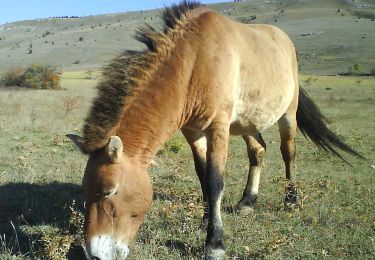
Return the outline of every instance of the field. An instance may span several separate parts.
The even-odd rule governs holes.
[[[299,209],[293,212],[285,211],[283,205],[283,164],[278,150],[279,140],[276,126],[270,129],[264,135],[267,145],[267,157],[261,184],[261,197],[254,215],[241,217],[231,213],[229,209],[238,201],[245,183],[248,169],[245,146],[241,138],[235,137],[231,139],[226,181],[226,191],[223,203],[224,211],[223,218],[226,229],[227,255],[229,259],[272,258],[374,258],[375,250],[374,173],[375,126],[374,105],[374,87],[375,79],[366,77],[333,77],[304,75],[300,80],[330,120],[330,126],[351,145],[367,157],[368,161],[346,158],[352,163],[352,167],[318,150],[299,134],[298,139],[298,184],[301,194],[301,204]],[[11,255],[16,255],[18,259],[62,259],[66,256],[76,260],[80,251],[83,204],[80,184],[86,160],[65,137],[66,133],[79,130],[93,94],[96,81],[85,79],[85,72],[64,73],[62,83],[65,90],[57,91],[38,90],[32,91],[17,89],[1,90],[0,135],[0,185],[0,231],[0,259],[14,259]],[[130,259],[200,259],[205,233],[199,227],[202,211],[200,190],[189,149],[181,134],[177,133],[156,159],[158,166],[150,169],[154,190],[154,203],[147,216],[137,241],[132,246]],[[73,103],[67,110],[68,102]]]
[[[237,20],[248,19],[252,13],[257,13],[257,21],[275,24],[287,31],[296,45],[301,66],[300,82],[328,118],[330,128],[369,160],[363,161],[345,155],[352,167],[316,148],[299,133],[297,140],[297,183],[300,193],[300,205],[293,211],[286,211],[283,204],[284,182],[284,168],[279,149],[279,135],[276,125],[262,134],[267,144],[267,154],[261,179],[259,204],[253,214],[245,217],[233,214],[231,209],[240,199],[247,178],[248,162],[244,141],[239,137],[232,137],[230,141],[223,202],[223,217],[228,259],[375,259],[375,134],[375,77],[363,77],[357,75],[375,70],[375,54],[374,7],[358,8],[350,1],[286,1],[279,6],[279,1],[256,1],[219,4],[211,7]],[[87,158],[78,151],[64,135],[68,133],[79,133],[84,119],[96,92],[95,87],[100,77],[99,67],[122,48],[141,48],[130,37],[130,33],[141,21],[156,22],[156,10],[130,13],[84,18],[72,21],[47,20],[42,22],[30,21],[8,24],[9,30],[0,30],[0,61],[0,74],[10,67],[43,61],[52,49],[57,52],[48,61],[62,69],[62,90],[27,90],[18,88],[0,89],[0,259],[82,259],[83,196],[81,182]],[[203,212],[201,193],[190,149],[178,131],[154,158],[158,165],[149,169],[154,189],[154,200],[136,241],[130,246],[130,259],[201,259],[206,232],[199,227]],[[25,55],[29,39],[21,38],[29,27],[34,50],[32,55]],[[355,71],[356,76],[327,76],[353,69],[353,64],[360,64],[361,71]],[[113,32],[124,26],[128,26],[125,35]],[[40,36],[50,29],[55,30],[53,35]],[[57,37],[53,46],[48,37]],[[78,40],[82,34],[84,41]],[[98,50],[96,57],[93,48]],[[123,41],[125,45],[116,45]]]

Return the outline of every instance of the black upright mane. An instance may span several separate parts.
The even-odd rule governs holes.
[[[158,43],[158,39],[163,35],[167,35],[169,30],[174,30],[181,22],[185,16],[187,12],[188,12],[202,5],[198,2],[194,1],[188,1],[184,0],[179,4],[172,4],[170,7],[166,7],[162,13],[161,16],[164,25],[163,34],[156,31],[152,26],[148,25],[138,28],[134,36],[137,41],[144,43],[147,47],[149,51],[156,51]]]
[[[188,12],[202,5],[196,1],[184,1],[177,5],[175,3],[170,7],[165,8],[161,16],[164,27],[162,32],[158,31],[149,25],[141,26],[135,33],[134,38],[138,41],[145,44],[148,49],[140,51],[133,51],[127,50],[109,63],[103,70],[103,78],[98,85],[98,94],[85,121],[83,132],[84,145],[82,148],[83,152],[89,153],[101,148],[106,144],[110,136],[113,135],[118,124],[126,107],[128,99],[132,96],[133,90],[141,85],[155,70],[156,57],[163,55],[163,51],[173,48],[174,34],[176,31],[183,30],[186,23],[186,16]]]
[[[198,2],[194,1],[182,1],[179,5],[173,4],[172,6],[165,9],[162,15],[162,19],[164,23],[165,27],[164,31],[165,33],[167,28],[174,29],[177,23],[178,25],[179,21],[181,21],[182,17],[189,11],[198,7],[202,5]]]

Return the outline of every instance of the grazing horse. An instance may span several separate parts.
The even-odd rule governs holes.
[[[295,171],[295,136],[297,127],[318,146],[341,157],[334,146],[356,156],[362,157],[343,142],[327,128],[322,115],[317,107],[299,86],[295,48],[286,34],[278,28],[268,25],[247,25],[235,22],[195,2],[184,2],[165,9],[162,18],[164,29],[160,32],[149,26],[142,27],[135,33],[135,38],[146,45],[147,49],[140,51],[127,51],[112,61],[103,71],[103,78],[98,86],[98,96],[94,101],[83,128],[83,136],[67,135],[82,151],[89,156],[83,179],[84,196],[86,201],[85,224],[85,234],[87,254],[94,259],[106,259],[125,258],[128,254],[128,244],[135,236],[152,201],[152,187],[146,170],[154,155],[173,133],[180,129],[191,147],[197,172],[203,193],[207,223],[207,236],[205,244],[206,258],[217,259],[224,255],[223,226],[221,218],[221,202],[224,186],[224,171],[227,155],[229,135],[241,135],[246,143],[250,164],[248,179],[242,198],[236,207],[239,212],[245,213],[253,208],[257,199],[261,168],[266,149],[261,132],[278,121],[281,141],[281,151],[286,170],[286,203],[296,203],[297,191],[294,185]]]

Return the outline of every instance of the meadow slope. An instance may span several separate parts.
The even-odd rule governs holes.
[[[293,40],[298,50],[301,72],[313,74],[334,74],[348,71],[349,67],[359,63],[364,72],[375,72],[375,59],[373,53],[375,53],[375,1],[311,0],[265,1],[255,0],[250,1],[223,3],[208,6],[236,21],[248,21],[252,17],[256,17],[251,23],[264,23],[273,24],[285,30]],[[97,69],[117,54],[126,49],[139,49],[144,47],[132,38],[136,28],[145,22],[158,27],[160,20],[160,10],[142,11],[83,17],[78,19],[44,19],[18,22],[0,25],[0,71],[15,67],[25,66],[34,63],[53,65],[66,70]]]

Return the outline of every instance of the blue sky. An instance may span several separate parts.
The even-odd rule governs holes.
[[[0,0],[0,24],[22,20],[41,18],[46,18],[56,16],[82,16],[130,11],[137,10],[144,10],[158,8],[170,5],[172,3],[178,3],[180,0],[156,0],[152,1],[142,0]],[[202,3],[208,3],[225,2],[231,0],[201,0]]]

